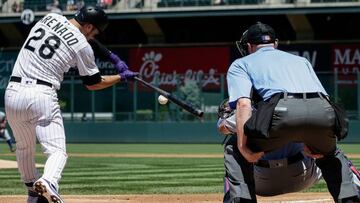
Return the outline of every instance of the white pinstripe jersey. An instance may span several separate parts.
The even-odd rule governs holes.
[[[37,22],[30,32],[19,54],[14,67],[12,76],[24,77],[46,81],[54,85],[56,89],[60,89],[60,83],[62,82],[64,73],[68,71],[72,67],[76,67],[78,69],[81,76],[92,75],[99,72],[99,70],[95,63],[93,51],[83,34],[63,16],[54,13],[50,13]]]

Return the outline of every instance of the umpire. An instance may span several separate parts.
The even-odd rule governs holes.
[[[241,154],[238,159],[243,179],[238,184],[242,195],[233,202],[256,202],[255,187],[253,175],[253,163],[257,162],[266,152],[278,149],[290,142],[304,142],[307,150],[311,152],[311,156],[316,158],[316,164],[321,170],[330,192],[335,202],[360,202],[353,182],[353,178],[344,154],[336,148],[337,138],[335,134],[335,112],[328,100],[328,95],[316,75],[311,65],[305,58],[293,55],[276,49],[278,43],[273,29],[268,25],[258,22],[247,29],[237,43],[240,52],[244,57],[236,60],[230,65],[227,75],[230,108],[236,109],[237,139],[237,146]],[[257,103],[256,110],[252,111],[251,100],[253,93],[257,93],[261,100]]]

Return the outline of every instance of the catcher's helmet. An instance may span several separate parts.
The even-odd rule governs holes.
[[[86,23],[89,23],[93,25],[101,32],[103,32],[106,28],[108,24],[108,18],[106,14],[102,8],[98,6],[83,6],[81,9],[76,12],[75,17],[74,17],[77,22],[82,25]]]

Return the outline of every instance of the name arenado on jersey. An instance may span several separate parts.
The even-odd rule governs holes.
[[[65,40],[67,45],[70,46],[75,44],[79,42],[80,41],[76,38],[74,33],[73,33],[61,23],[55,18],[53,16],[49,15],[50,16],[45,17],[38,22],[40,22],[51,28],[54,31],[62,38]]]

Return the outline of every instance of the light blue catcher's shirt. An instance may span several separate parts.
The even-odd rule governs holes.
[[[239,98],[250,98],[252,86],[264,100],[268,100],[274,94],[280,92],[300,93],[307,92],[321,92],[327,95],[327,94],[315,73],[312,66],[306,58],[298,56],[282,51],[278,50],[271,46],[266,46],[259,49],[254,53],[234,61],[229,68],[227,74],[227,81],[230,107],[234,109],[236,108],[236,103]]]

